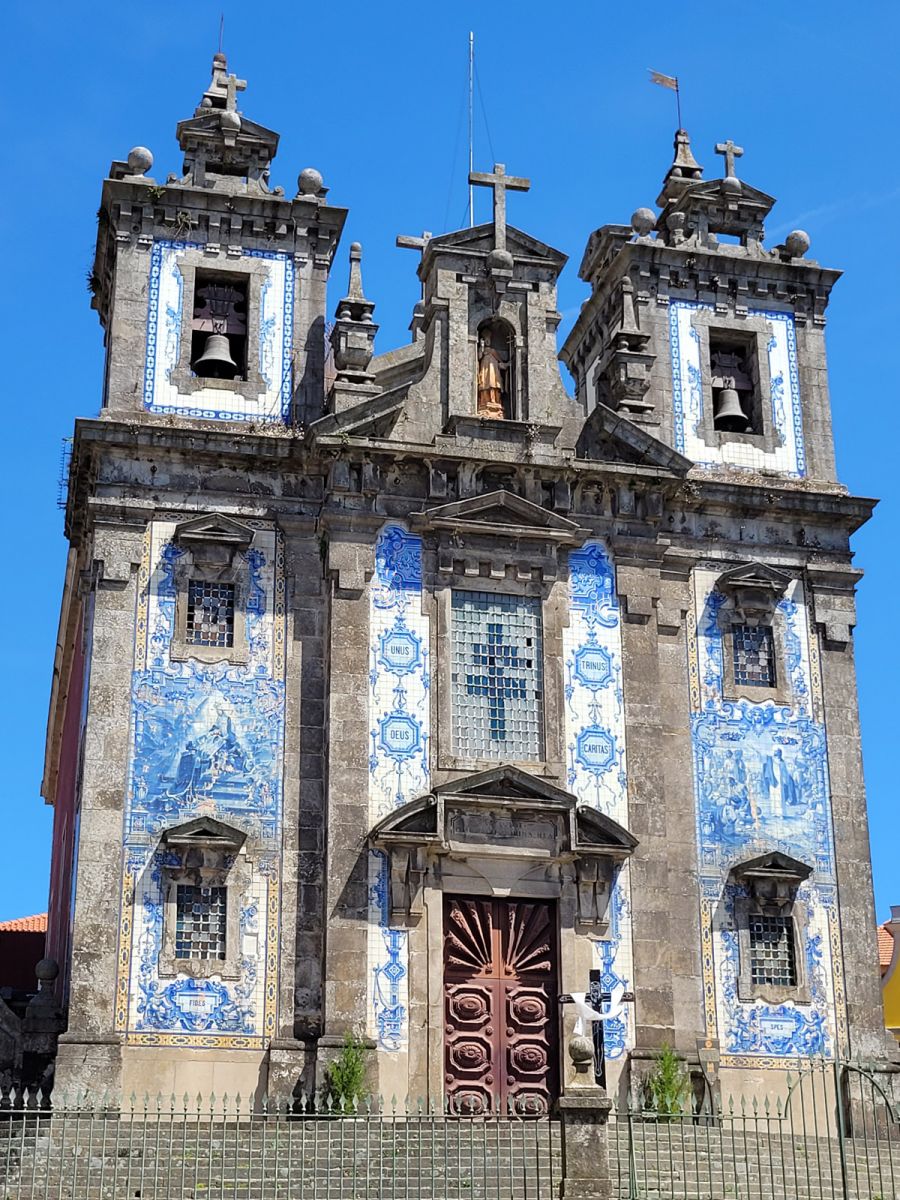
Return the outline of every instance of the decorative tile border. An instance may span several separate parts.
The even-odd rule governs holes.
[[[421,540],[396,522],[385,525],[376,540],[374,576],[370,584],[369,705],[370,746],[369,769],[369,827],[393,810],[428,790],[429,778],[430,702],[430,621],[421,612],[422,587]],[[368,954],[369,1000],[368,1031],[383,1051],[403,1050],[408,1040],[408,932],[391,928],[388,919],[388,866],[383,852],[369,851],[369,921]]]
[[[597,808],[628,828],[628,807],[620,616],[613,564],[603,543],[595,540],[570,553],[570,614],[563,641],[565,674],[567,786],[581,803]],[[594,955],[603,991],[611,991],[618,985],[631,986],[632,976],[630,873],[626,865],[619,874],[610,901],[608,937],[594,943]],[[604,1023],[604,1044],[607,1059],[620,1059],[633,1043],[632,1015],[629,1007],[622,1016]]]
[[[171,661],[169,654],[175,607],[174,566],[180,552],[170,539],[176,522],[159,520],[147,530],[139,579],[130,726],[132,747],[126,793],[115,1027],[129,1043],[262,1049],[276,1032],[280,885],[279,869],[285,673],[285,606],[284,555],[281,534],[265,522],[251,522],[259,531],[247,554],[247,665]],[[158,965],[162,933],[162,871],[169,857],[159,844],[163,830],[204,814],[238,825],[254,840],[252,877],[239,918],[241,975],[238,980],[170,978],[159,980]]]
[[[208,388],[196,392],[192,403],[186,403],[169,380],[178,362],[183,326],[183,279],[177,260],[187,251],[202,251],[200,242],[154,240],[150,255],[143,402],[145,410],[206,419],[233,421],[285,419],[289,414],[292,394],[292,350],[295,272],[292,257],[284,253],[242,249],[242,257],[266,260],[272,265],[261,286],[259,334],[259,369],[267,390],[254,400],[247,400],[238,394]],[[223,396],[230,407],[222,408]]]
[[[693,313],[700,311],[713,312],[713,305],[677,300],[669,304],[669,323],[675,443],[676,449],[701,467],[730,465],[753,470],[772,470],[791,478],[805,478],[806,466],[794,317],[789,313],[760,309],[748,309],[748,315],[764,318],[771,328],[767,346],[771,384],[770,399],[773,424],[783,444],[772,452],[739,441],[725,442],[719,447],[707,445],[700,433],[704,399],[700,358],[700,342],[692,323]]]
[[[829,1057],[847,1045],[847,1020],[837,907],[825,729],[821,722],[822,702],[817,645],[801,582],[795,581],[780,607],[785,619],[785,649],[792,686],[792,706],[723,700],[721,633],[716,619],[721,599],[713,587],[719,570],[699,568],[694,574],[695,608],[688,618],[688,660],[700,875],[701,952],[706,1036],[720,1039],[723,1067],[784,1067],[786,1058],[812,1055]],[[812,1003],[773,1005],[743,1002],[737,998],[737,946],[733,922],[734,886],[726,881],[734,863],[775,848],[815,865],[814,879],[802,888],[797,901],[806,907],[806,942],[803,947]]]

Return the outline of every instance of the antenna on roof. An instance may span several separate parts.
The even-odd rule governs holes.
[[[470,228],[474,227],[474,188],[471,180],[471,176],[474,170],[474,110],[473,106],[474,86],[474,33],[470,30],[469,35],[468,99],[468,121],[469,175],[470,179],[469,186],[469,224]]]
[[[219,35],[218,44],[218,52],[220,55],[223,51],[224,18],[224,13],[220,13]]]

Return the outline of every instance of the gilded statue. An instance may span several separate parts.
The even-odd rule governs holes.
[[[506,419],[507,413],[509,366],[508,357],[501,354],[482,336],[478,344],[477,401],[477,416],[489,419]]]

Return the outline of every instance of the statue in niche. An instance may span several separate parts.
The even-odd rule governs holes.
[[[477,390],[477,415],[482,418],[502,420],[510,417],[510,367],[509,338],[501,328],[492,323],[482,327],[479,331],[478,343]]]

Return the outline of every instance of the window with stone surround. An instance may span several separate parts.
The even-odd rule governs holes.
[[[221,648],[234,647],[235,602],[236,594],[235,584],[193,578],[188,582],[185,639],[188,645]]]
[[[498,593],[453,589],[451,607],[453,752],[458,758],[476,760],[541,761],[544,752],[542,632],[541,605],[539,599]]]
[[[733,676],[735,686],[754,687],[773,689],[777,686],[776,660],[773,627],[767,624],[752,625],[738,622],[731,625]]]
[[[750,981],[753,987],[770,987],[793,988],[797,986],[798,978],[795,947],[794,921],[791,915],[775,915],[757,911],[748,913],[748,922],[750,966]]]
[[[208,886],[178,883],[176,887],[176,908],[175,959],[225,960],[226,955],[227,927],[227,888],[223,886]]]

